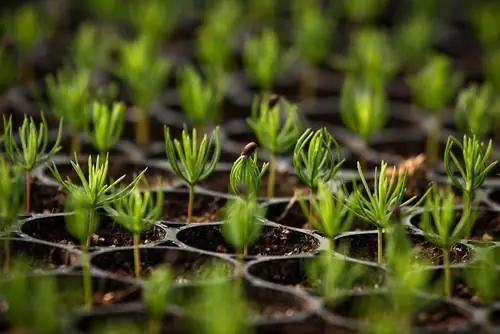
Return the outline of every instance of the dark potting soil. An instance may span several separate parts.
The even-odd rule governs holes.
[[[275,189],[275,193],[274,197],[293,197],[297,190],[302,190],[306,188],[297,176],[291,173],[277,171],[276,176]],[[221,171],[217,171],[201,183],[201,186],[207,189],[227,194],[231,192],[229,188],[229,172]],[[267,197],[268,173],[262,177],[259,193],[259,196],[263,197]]]
[[[448,304],[441,304],[424,311],[419,312],[415,317],[413,321],[414,325],[430,331],[441,332],[445,333],[446,332],[450,333],[466,325],[470,322],[470,318],[458,311],[456,307]]]
[[[221,211],[227,201],[225,198],[202,194],[195,193],[193,204],[193,215],[191,223],[198,223],[215,222],[219,221]],[[177,223],[187,223],[188,199],[188,193],[180,192],[176,193],[166,194],[163,213],[161,220]]]
[[[256,315],[262,316],[267,318],[276,319],[280,319],[289,317],[293,316],[301,311],[299,308],[295,308],[291,306],[283,304],[271,303],[262,303],[254,302],[250,301],[250,305],[251,311]]]
[[[315,238],[307,234],[291,230],[281,227],[267,226],[263,226],[262,230],[259,237],[253,245],[249,246],[248,251],[248,256],[283,256],[310,252],[314,250],[318,247],[319,243]],[[178,240],[192,247],[208,251],[223,253],[237,254],[236,250],[226,242],[222,234],[220,225],[206,225],[179,231],[177,235]]]
[[[64,245],[79,246],[80,242],[69,234],[66,229],[65,216],[58,216],[56,217],[42,217],[27,222],[21,227],[21,231],[32,237],[46,241],[62,244]],[[101,219],[99,229],[92,236],[90,242],[90,247],[104,247],[131,246],[133,243],[133,238],[131,233],[124,229],[117,223],[111,221],[110,218]],[[156,226],[141,235],[141,244],[148,244],[152,242],[164,239],[166,236],[166,230]]]
[[[31,198],[31,212],[34,213],[41,214],[60,213],[65,211],[64,207],[64,203],[66,196],[65,192],[62,187],[58,186],[42,184],[37,178],[32,178],[30,200]]]

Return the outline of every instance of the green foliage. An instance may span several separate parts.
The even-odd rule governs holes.
[[[417,104],[430,113],[439,113],[443,111],[445,107],[449,105],[456,91],[459,87],[463,80],[463,75],[453,71],[452,65],[448,57],[441,55],[433,55],[418,73],[408,78],[408,83]]]
[[[331,44],[333,38],[335,26],[335,22],[329,14],[324,12],[317,0],[307,2],[299,1],[294,1],[294,16],[293,43],[294,47],[298,52],[299,57],[304,61],[310,65],[316,65],[325,60],[330,50]]]
[[[342,194],[334,195],[330,186],[322,181],[319,181],[317,185],[317,198],[312,196],[308,199],[310,203],[308,207],[303,198],[298,199],[303,213],[307,216],[309,224],[331,240],[340,234],[348,230],[352,224],[354,216],[345,203],[345,199]]]
[[[79,27],[72,46],[72,58],[76,68],[92,69],[106,64],[117,38],[108,31],[102,30],[94,25],[86,23],[82,23]]]
[[[395,48],[401,63],[411,68],[415,68],[417,66],[421,66],[422,61],[429,55],[432,49],[432,45],[434,34],[434,29],[433,18],[428,15],[422,14],[416,14],[418,15],[413,15],[396,28],[395,43]]]
[[[87,120],[84,127],[87,138],[93,145],[101,155],[103,155],[110,150],[113,146],[117,144],[123,131],[125,111],[126,105],[121,102],[115,102],[110,106],[105,103],[97,101],[94,101],[92,108],[91,118]]]
[[[99,217],[89,205],[87,200],[87,196],[83,188],[76,188],[70,192],[66,200],[65,206],[68,212],[72,212],[71,215],[66,216],[66,229],[72,236],[79,240],[82,245],[85,245],[86,241],[96,232],[99,226]]]
[[[148,188],[147,181],[144,181],[146,190],[142,190],[138,187],[136,187],[125,196],[120,197],[111,203],[105,208],[111,216],[121,225],[133,234],[137,235],[153,227],[156,220],[163,214],[163,191],[157,191],[155,196]]]
[[[50,106],[50,110],[55,116],[63,118],[67,124],[71,126],[74,131],[78,131],[83,129],[87,116],[87,109],[90,97],[89,83],[90,77],[90,70],[86,68],[82,68],[75,70],[65,67],[58,71],[56,75],[49,74],[46,79],[47,96]]]
[[[343,0],[342,3],[344,12],[346,16],[350,21],[361,22],[361,23],[373,21],[384,9],[387,3],[387,0],[375,0],[371,1],[363,0]]]
[[[196,129],[192,129],[191,136],[186,128],[183,131],[181,140],[171,138],[170,129],[165,125],[165,138],[166,156],[173,170],[178,177],[182,179],[191,186],[193,186],[207,178],[214,170],[219,160],[221,152],[221,143],[219,127],[216,127],[208,137],[205,133],[200,142]]]
[[[464,135],[462,142],[451,135],[448,139],[447,144],[445,149],[444,162],[445,169],[449,180],[454,186],[468,193],[469,195],[483,184],[489,173],[498,161],[490,161],[492,146],[492,142],[490,139],[486,148],[484,143],[477,139],[475,135],[471,136]],[[454,152],[455,145],[460,151],[460,161]],[[460,178],[455,175],[454,170],[459,170]]]
[[[398,61],[396,57],[396,53],[393,49],[390,43],[389,36],[383,31],[372,28],[366,28],[354,32],[349,46],[348,55],[338,60],[339,66],[350,75],[364,82],[370,86],[382,89],[386,83],[395,73],[398,68]]]
[[[162,317],[165,313],[166,309],[171,298],[172,291],[172,287],[174,280],[174,276],[169,268],[163,267],[154,270],[149,277],[145,280],[142,294],[142,298],[147,310],[149,317],[149,334],[160,333]],[[152,327],[156,330],[151,330]]]
[[[494,116],[500,114],[500,99],[494,94],[492,84],[486,83],[481,85],[471,84],[460,92],[458,96],[455,108],[455,123],[461,132],[468,134],[474,134],[480,137],[486,136],[492,129]]]
[[[224,96],[224,91],[217,82],[202,79],[202,78],[193,67],[188,65],[181,74],[180,79],[179,88],[180,102],[182,109],[189,117],[196,127],[200,127],[207,124],[217,124],[221,117],[221,107]]]
[[[265,209],[257,200],[255,196],[245,197],[247,198],[238,197],[228,202],[223,211],[224,222],[222,226],[222,232],[225,239],[229,244],[235,248],[240,255],[244,256],[248,255],[248,246],[252,245],[259,237],[262,226],[262,221],[265,216]]]
[[[486,82],[490,83],[493,87],[494,91],[496,94],[500,93],[500,47],[486,51],[483,55],[483,65]]]
[[[354,283],[367,273],[365,269],[362,265],[355,263],[350,263],[342,259],[334,257],[331,248],[327,248],[320,253],[313,261],[307,263],[306,270],[307,278],[309,283],[324,299],[327,304],[330,304],[354,287]]]
[[[0,64],[2,64],[2,71],[0,71],[0,94],[2,94],[4,90],[8,89],[17,79],[18,75],[17,63],[14,56],[12,52],[5,47],[0,46]]]
[[[269,166],[269,163],[264,163],[259,169],[257,154],[255,151],[257,145],[254,142],[247,144],[240,157],[236,160],[232,166],[230,173],[229,185],[232,192],[242,197],[251,196],[256,196],[260,188],[261,180],[264,174],[267,170]]]
[[[285,52],[280,45],[278,36],[272,29],[266,28],[260,34],[250,37],[245,43],[244,52],[243,56],[245,65],[245,69],[248,75],[259,85],[262,92],[268,94],[273,90],[273,87],[280,74],[290,66],[294,56],[292,52]]]
[[[481,46],[485,49],[494,48],[500,46],[500,28],[498,25],[498,16],[500,13],[500,5],[494,1],[486,1],[484,2],[475,3],[471,10],[470,15],[471,22]]]
[[[366,84],[348,76],[344,82],[341,94],[341,116],[344,123],[348,128],[360,136],[367,143],[372,136],[384,128],[387,122],[389,115],[385,91]]]
[[[285,153],[291,149],[301,134],[303,129],[303,124],[300,118],[298,107],[282,97],[277,102],[272,104],[274,97],[266,97],[259,101],[256,97],[252,105],[252,112],[251,117],[247,119],[247,122],[254,132],[260,145],[274,154]]]
[[[477,249],[475,254],[477,261],[473,264],[465,268],[464,276],[467,286],[471,288],[481,299],[487,306],[491,306],[499,295],[497,287],[500,277],[500,271],[497,264],[499,263],[498,252],[494,249],[482,248],[484,249]]]
[[[22,181],[22,172],[20,168],[11,165],[2,157],[0,157],[0,232],[4,233],[11,230],[13,224],[21,212],[23,207],[25,193],[21,190],[23,189],[21,185]]]
[[[126,17],[126,13],[127,7],[123,6],[123,2],[119,0],[85,0],[84,3],[85,7],[90,13],[92,15],[100,21],[103,22],[110,23],[119,21],[121,19]]]
[[[41,117],[41,122],[37,125],[33,118],[29,118],[26,114],[22,124],[18,130],[17,137],[13,135],[12,117],[10,116],[8,120],[4,118],[4,148],[10,160],[16,165],[28,172],[30,172],[36,167],[50,160],[61,148],[62,120],[59,121],[58,134],[55,143],[49,151],[48,144],[49,139],[48,132],[48,125],[42,112]]]
[[[316,188],[319,182],[327,182],[333,179],[341,167],[345,160],[342,156],[339,145],[327,129],[328,128],[324,127],[315,131],[308,129],[300,136],[295,147],[293,155],[293,165],[297,175],[301,180],[311,190]]]
[[[277,11],[279,1],[275,0],[264,1],[258,0],[246,0],[247,6],[245,9],[246,13],[248,13],[249,19],[253,21],[258,21],[263,23],[263,25],[270,24],[273,20]]]

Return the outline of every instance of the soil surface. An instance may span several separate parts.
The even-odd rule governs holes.
[[[427,330],[438,332],[453,332],[461,328],[469,323],[471,319],[457,310],[458,309],[446,304],[444,305],[440,305],[418,313],[414,319],[414,325]]]
[[[313,251],[319,246],[319,242],[313,237],[306,234],[280,227],[263,226],[260,236],[253,245],[248,247],[248,256],[282,256],[305,253]],[[205,225],[194,228],[179,231],[177,235],[178,240],[192,247],[208,251],[232,254],[236,254],[236,250],[225,241],[220,229],[220,225]]]
[[[26,241],[12,240],[10,241],[11,253],[17,256],[21,256],[25,259],[27,259],[31,271],[59,269],[76,264],[78,259],[77,253],[63,248]],[[3,256],[2,258],[2,267],[3,265]],[[3,248],[3,241],[2,243],[1,242]]]
[[[200,223],[215,222],[219,221],[221,211],[227,201],[225,198],[195,193],[193,205],[193,212],[192,223]],[[160,219],[168,222],[179,223],[187,223],[188,199],[188,192],[184,193],[176,193],[166,194],[162,217]]]
[[[277,171],[276,178],[275,197],[293,197],[296,190],[306,188],[297,176],[291,173]],[[229,188],[229,172],[216,171],[211,176],[201,183],[201,186],[207,189],[227,194],[231,192]],[[268,174],[265,174],[262,179],[260,189],[258,195],[262,197],[267,197]]]
[[[58,213],[64,212],[64,203],[66,196],[66,194],[62,187],[55,186],[51,185],[42,184],[37,178],[33,178],[31,185],[31,193],[30,197],[31,201],[31,213],[43,214]]]

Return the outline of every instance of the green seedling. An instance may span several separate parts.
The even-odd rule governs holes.
[[[483,64],[485,79],[486,82],[492,86],[495,99],[500,95],[500,47],[491,50],[487,50],[483,55]],[[495,107],[490,110],[493,118],[493,133],[496,140],[500,139],[500,109]]]
[[[56,179],[69,194],[66,205],[70,210],[74,210],[75,214],[68,217],[67,225],[68,231],[80,241],[82,249],[82,262],[84,286],[84,296],[85,306],[89,309],[92,305],[92,294],[90,270],[90,264],[88,254],[92,234],[97,230],[98,224],[98,219],[97,210],[106,206],[126,196],[136,187],[137,183],[146,171],[146,169],[133,179],[131,183],[118,190],[116,188],[126,175],[121,176],[111,184],[107,184],[109,159],[107,154],[105,161],[101,162],[98,156],[94,164],[90,155],[88,159],[88,175],[85,175],[76,158],[71,164],[79,179],[81,186],[74,183],[68,178],[63,180],[54,162],[49,168]]]
[[[498,25],[498,16],[500,13],[500,5],[493,1],[487,1],[474,4],[470,13],[470,18],[472,26],[483,49],[492,49],[500,46],[500,28]]]
[[[251,37],[245,43],[243,58],[244,58],[245,68],[246,72],[259,87],[262,94],[271,94],[278,77],[290,66],[295,55],[290,51],[283,50],[279,42],[278,36],[273,30],[266,28],[258,35]]]
[[[68,68],[64,68],[55,75],[48,75],[46,79],[47,95],[51,112],[56,116],[64,119],[66,123],[70,126],[72,131],[71,152],[79,154],[81,150],[81,138],[80,134],[84,127],[87,117],[87,108],[89,104],[90,94],[89,88],[90,72],[88,69],[84,69],[72,70]]]
[[[231,169],[229,184],[231,191],[241,197],[256,196],[260,190],[261,180],[263,176],[269,167],[269,163],[265,162],[260,168],[258,165],[257,154],[256,149],[258,144],[251,142],[245,146],[240,156],[234,163]]]
[[[180,77],[179,88],[180,102],[182,109],[188,116],[200,133],[203,126],[209,124],[217,124],[221,118],[222,114],[222,104],[224,96],[224,91],[219,84],[203,79],[192,66],[187,66],[182,73]]]
[[[425,110],[431,117],[426,149],[427,159],[428,163],[432,165],[438,161],[439,150],[439,138],[441,130],[441,122],[442,113],[452,100],[456,91],[462,82],[462,75],[458,73],[453,73],[451,62],[446,56],[438,55],[433,55],[428,61],[426,65],[415,75],[410,77],[408,81],[413,96],[417,104]]]
[[[122,1],[118,0],[85,0],[84,3],[85,8],[89,13],[93,17],[97,19],[100,23],[104,23],[109,24],[116,23],[120,20],[126,17],[128,7],[124,5]]]
[[[365,269],[362,265],[347,262],[340,258],[335,257],[331,248],[323,250],[313,261],[307,263],[306,268],[306,273],[309,284],[322,296],[327,304],[331,304],[343,296],[342,295],[350,290],[354,287],[354,283],[367,273]]]
[[[0,157],[0,230],[3,235],[12,231],[13,225],[16,221],[18,216],[22,211],[23,206],[25,202],[21,184],[22,182],[22,170],[18,167],[9,165],[5,159]],[[5,274],[10,271],[10,256],[11,252],[10,245],[10,238],[3,239],[4,252],[3,257],[3,273]]]
[[[348,20],[355,23],[369,23],[373,21],[384,9],[387,3],[387,0],[376,0],[372,1],[360,0],[343,0],[342,3],[343,11]]]
[[[0,64],[2,64],[2,70],[0,73],[0,95],[10,87],[16,81],[18,77],[17,72],[18,71],[17,67],[17,63],[14,55],[12,51],[5,46],[0,45]]]
[[[148,322],[148,327],[147,334],[161,334],[162,321],[166,308],[171,298],[172,292],[172,287],[174,279],[174,275],[169,268],[163,267],[165,268],[159,268],[154,270],[149,277],[145,280],[142,294],[142,298],[147,310],[149,319]]]
[[[122,43],[119,51],[120,59],[118,72],[120,76],[125,82],[131,93],[135,107],[136,115],[136,144],[145,145],[149,143],[150,131],[150,118],[148,110],[149,106],[153,99],[159,97],[166,82],[171,65],[169,58],[158,56],[153,44],[147,37],[143,35],[130,42]]]
[[[339,145],[327,129],[328,128],[324,127],[315,131],[308,129],[300,136],[294,149],[293,156],[293,165],[298,177],[308,187],[311,197],[319,182],[328,182],[335,178],[345,160],[342,156]]]
[[[8,120],[4,118],[4,148],[7,155],[12,163],[25,171],[25,205],[26,213],[29,213],[31,209],[31,173],[36,167],[48,162],[61,148],[62,118],[59,123],[57,138],[53,146],[49,150],[48,143],[49,138],[48,133],[48,125],[42,112],[41,117],[41,122],[37,125],[33,119],[25,115],[22,125],[19,127],[17,137],[13,135],[12,117],[10,116]]]
[[[117,38],[113,35],[108,34],[108,31],[104,31],[91,24],[85,23],[79,26],[79,27],[72,46],[72,61],[75,67],[79,69],[92,69],[105,66],[109,60],[110,55]]]
[[[342,194],[334,195],[330,186],[320,180],[317,185],[317,198],[312,196],[309,199],[309,207],[305,202],[303,198],[299,198],[299,203],[303,213],[305,214],[308,220],[308,224],[321,233],[330,240],[330,245],[333,250],[335,237],[348,230],[352,224],[354,216],[345,204],[345,198],[343,198]]]
[[[358,174],[361,181],[361,186],[353,180],[353,191],[346,200],[346,204],[351,211],[358,217],[363,220],[372,224],[377,228],[378,234],[377,260],[378,264],[382,264],[383,260],[383,230],[391,227],[393,208],[398,206],[407,207],[410,212],[419,204],[415,202],[415,196],[405,200],[406,187],[407,181],[407,173],[395,173],[397,172],[388,173],[387,162],[381,161],[380,170],[375,168],[373,187],[369,186],[366,180],[359,161],[357,165]],[[343,189],[344,195],[349,194],[344,184]]]
[[[489,173],[498,162],[490,160],[492,145],[491,139],[486,147],[484,143],[477,139],[475,135],[471,136],[464,135],[462,142],[451,135],[448,139],[444,156],[444,165],[448,179],[452,185],[462,191],[463,204],[466,210],[471,210],[474,192],[483,184]],[[459,149],[461,157],[457,157],[454,149],[455,147]],[[454,172],[458,170],[459,176]]]
[[[95,101],[92,106],[91,118],[86,121],[84,127],[85,133],[88,140],[97,150],[102,161],[103,161],[107,152],[117,144],[123,131],[125,111],[126,107],[124,103],[120,102],[114,102],[110,107],[105,103]]]
[[[294,19],[293,40],[293,47],[297,52],[299,58],[305,65],[301,72],[301,79],[300,94],[301,100],[306,100],[314,98],[317,78],[313,69],[318,65],[325,60],[329,53],[336,23],[330,16],[329,13],[325,13],[321,7],[318,1],[311,1],[307,2],[301,1],[295,1],[293,8]]]
[[[163,214],[163,191],[160,190],[156,192],[156,198],[150,190],[142,190],[136,186],[130,193],[125,196],[118,198],[107,206],[106,210],[111,217],[126,229],[132,233],[133,239],[134,272],[136,277],[141,277],[141,265],[139,247],[141,234],[155,227],[155,221]],[[145,189],[149,188],[146,180],[143,179]],[[162,184],[159,179],[157,184]]]
[[[347,77],[344,82],[341,94],[341,114],[342,120],[346,127],[358,135],[364,141],[365,151],[373,136],[385,127],[389,117],[388,104],[385,91],[366,84],[352,77]],[[363,150],[360,157],[361,164],[364,164],[366,154]]]
[[[62,333],[67,332],[63,329],[67,314],[61,303],[58,294],[55,278],[50,275],[44,275],[34,276],[28,274],[29,265],[24,259],[19,259],[13,263],[12,271],[8,278],[1,282],[0,287],[0,292],[2,296],[2,302],[6,304],[3,312],[9,326],[8,331],[20,333],[27,332],[36,334],[55,333]]]
[[[485,248],[476,250],[476,257],[478,260],[473,264],[465,268],[464,276],[467,286],[471,288],[484,304],[487,313],[485,317],[486,321],[485,326],[486,333],[491,332],[491,322],[494,302],[500,297],[498,292],[497,285],[500,279],[500,271],[497,264],[500,262],[498,252],[494,249]]]
[[[473,134],[479,137],[485,137],[491,132],[494,118],[500,113],[500,99],[494,95],[493,88],[491,84],[486,83],[482,85],[471,84],[466,88],[459,92],[455,108],[455,124],[460,131],[467,134]]]
[[[252,245],[259,238],[262,227],[262,221],[265,216],[265,209],[257,200],[255,196],[245,198],[239,197],[233,200],[230,200],[223,210],[223,218],[222,233],[225,239],[231,246],[235,248],[240,259],[241,268],[244,264],[244,259],[248,254],[248,247]]]
[[[255,23],[259,25],[266,26],[272,26],[275,19],[275,15],[277,11],[279,1],[275,0],[264,1],[258,0],[247,0],[247,6],[245,10],[250,24]]]
[[[421,216],[420,229],[424,232],[425,238],[435,245],[441,248],[443,256],[444,278],[444,295],[450,298],[452,288],[450,268],[450,251],[455,246],[470,233],[477,216],[477,209],[473,210],[463,209],[460,218],[457,219],[455,204],[455,195],[450,187],[443,189],[438,189],[437,186],[433,185],[429,194],[426,199],[424,209]]]
[[[398,68],[398,62],[395,52],[392,48],[388,35],[385,32],[371,28],[367,28],[354,32],[347,56],[341,57],[337,60],[338,64],[345,72],[372,87],[383,89],[388,80],[394,75]]]
[[[411,70],[415,69],[422,66],[422,60],[426,59],[431,52],[434,33],[434,25],[433,18],[426,14],[416,14],[406,20],[396,28],[395,43],[395,50],[402,65]]]
[[[219,127],[216,127],[208,137],[205,133],[200,142],[196,129],[193,129],[190,136],[188,130],[184,129],[182,133],[182,138],[180,142],[178,139],[172,139],[169,128],[166,125],[164,129],[166,156],[175,174],[187,183],[188,187],[189,195],[187,215],[187,222],[192,223],[194,195],[194,186],[211,175],[218,163],[221,152],[221,143]]]
[[[283,98],[272,96],[265,96],[261,101],[255,99],[252,106],[252,112],[251,117],[247,119],[247,122],[254,132],[260,145],[270,152],[267,197],[274,197],[275,190],[275,186],[277,155],[289,151],[297,141],[303,130],[303,125],[296,105],[292,104]]]

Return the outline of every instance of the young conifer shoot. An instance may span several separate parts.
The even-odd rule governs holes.
[[[187,216],[187,223],[192,223],[194,195],[194,189],[195,185],[207,178],[215,169],[218,163],[221,152],[221,143],[219,127],[216,127],[208,137],[205,133],[200,142],[195,128],[190,135],[187,129],[183,129],[181,141],[172,138],[169,129],[166,125],[164,129],[166,156],[175,174],[187,183],[189,194]]]
[[[13,225],[16,221],[18,216],[22,211],[25,202],[22,184],[22,169],[18,167],[10,165],[5,159],[0,157],[0,233],[5,234],[12,231]],[[6,274],[10,271],[10,257],[11,252],[9,238],[5,238],[2,242],[4,247],[3,252],[3,273]]]
[[[495,166],[497,162],[490,159],[492,147],[491,139],[486,147],[484,143],[477,139],[475,135],[470,136],[464,135],[462,142],[452,136],[449,137],[445,148],[444,163],[446,173],[451,184],[458,189],[462,189],[462,198],[465,210],[471,210],[473,206],[474,196],[474,192],[483,184],[489,173]],[[454,151],[455,147],[459,149],[461,157],[457,157]]]
[[[64,119],[65,123],[71,128],[72,133],[71,152],[79,154],[81,150],[81,135],[87,116],[87,111],[90,95],[89,87],[90,73],[89,69],[83,68],[77,70],[73,70],[69,68],[63,68],[55,75],[48,75],[46,79],[47,95],[51,112],[56,116]]]
[[[392,223],[393,208],[398,206],[405,207],[409,210],[413,209],[419,204],[414,202],[416,198],[414,197],[405,200],[407,177],[407,173],[391,173],[388,177],[387,168],[387,163],[382,161],[380,167],[380,171],[375,167],[373,187],[369,186],[363,173],[360,163],[358,161],[358,174],[361,181],[361,186],[353,180],[353,192],[347,197],[346,204],[353,213],[363,220],[375,225],[378,231],[377,264],[383,264],[383,230],[391,227]],[[343,184],[344,197],[349,193]]]
[[[25,209],[28,214],[31,209],[31,172],[38,166],[45,163],[49,160],[61,149],[62,118],[59,123],[57,138],[53,146],[49,149],[48,125],[42,112],[41,117],[42,121],[38,126],[34,120],[25,115],[22,125],[18,128],[17,136],[13,135],[12,116],[7,121],[4,116],[4,149],[11,162],[15,165],[24,170],[25,174]]]
[[[274,96],[264,96],[263,100],[255,99],[252,106],[252,113],[251,117],[247,119],[247,122],[254,132],[260,145],[270,152],[267,197],[274,197],[275,191],[275,186],[277,155],[288,151],[292,148],[301,134],[303,129],[303,125],[300,118],[297,106],[290,103],[286,99]]]
[[[141,265],[139,247],[141,234],[154,227],[155,221],[163,214],[163,191],[157,191],[155,197],[149,188],[146,179],[142,179],[146,190],[141,190],[138,186],[125,196],[118,198],[107,206],[106,210],[110,216],[126,229],[132,233],[133,237],[134,273],[137,278],[141,276]],[[159,179],[157,184],[162,184]]]
[[[425,201],[425,206],[421,216],[420,228],[428,240],[435,245],[441,248],[443,255],[444,277],[444,296],[451,297],[452,286],[450,268],[450,253],[451,249],[467,236],[472,228],[477,216],[477,210],[463,209],[460,218],[457,219],[455,204],[455,195],[449,186],[444,189],[440,189],[434,184]]]
[[[148,325],[147,334],[158,334],[162,333],[162,320],[167,306],[171,298],[173,281],[173,275],[169,268],[164,267],[155,269],[148,278],[145,279],[142,295],[142,299],[146,307],[148,315]]]
[[[299,198],[299,203],[303,212],[308,219],[308,225],[321,232],[324,236],[330,240],[330,245],[333,250],[334,244],[333,240],[340,234],[348,230],[352,224],[354,216],[345,203],[342,192],[335,196],[334,195],[330,186],[322,181],[318,181],[317,188],[317,198],[314,196],[309,197],[309,205],[306,204],[303,198]]]
[[[97,150],[101,161],[105,161],[105,155],[109,152],[111,148],[117,144],[120,139],[123,130],[125,111],[125,104],[120,102],[116,102],[109,106],[106,103],[95,101],[92,106],[91,117],[85,122],[84,127],[85,133],[87,138]]]
[[[251,142],[246,145],[241,154],[232,166],[230,173],[229,185],[232,192],[242,197],[252,196],[256,196],[260,190],[261,180],[268,168],[269,163],[265,162],[259,169],[256,148],[257,150],[257,143]]]
[[[125,82],[130,90],[132,95],[136,113],[136,143],[140,145],[145,145],[149,143],[150,131],[150,124],[149,105],[154,99],[159,97],[167,78],[171,65],[170,61],[165,57],[157,55],[154,43],[146,35],[142,35],[130,42],[122,43],[120,50],[120,61],[119,74]]]
[[[427,161],[430,165],[437,163],[439,158],[439,139],[441,131],[441,120],[443,112],[450,103],[454,96],[454,94],[462,82],[462,75],[453,71],[451,62],[446,56],[438,55],[433,55],[427,62],[419,72],[408,79],[408,83],[415,101],[423,109],[430,115],[430,120],[426,148]]]

